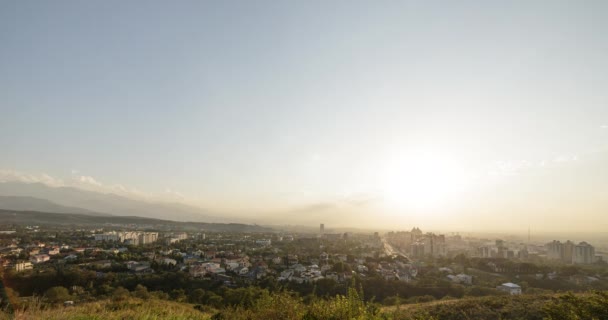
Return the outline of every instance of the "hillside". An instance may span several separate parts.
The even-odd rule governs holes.
[[[195,309],[192,304],[181,303],[163,300],[152,299],[148,300],[131,299],[128,301],[116,302],[109,300],[105,300],[78,304],[72,307],[67,307],[45,308],[43,304],[35,302],[29,306],[27,311],[21,310],[16,310],[14,318],[6,314],[0,313],[0,320],[16,319],[31,320],[29,319],[69,320],[83,319],[98,320],[120,320],[124,319],[145,320],[161,319],[184,320],[205,320],[210,319],[211,314],[202,312]]]
[[[0,195],[18,197],[31,197],[39,199],[43,199],[62,206],[80,208],[94,212],[101,212],[121,216],[138,216],[159,219],[164,219],[169,216],[173,219],[179,221],[199,221],[226,222],[225,218],[213,215],[204,209],[179,203],[153,202],[134,199],[111,193],[102,193],[71,187],[54,187],[39,183],[28,183],[13,181],[0,182]],[[46,209],[40,208],[36,211],[69,212],[64,210]],[[35,209],[23,208],[22,210],[31,210]]]
[[[59,307],[45,308],[41,302],[30,304],[26,310],[18,308],[15,313],[16,319],[176,319],[231,319],[235,320],[302,319],[326,319],[345,320],[349,319],[390,320],[467,320],[471,319],[482,320],[544,320],[608,319],[608,295],[606,292],[575,294],[530,295],[472,298],[421,303],[381,309],[372,304],[361,302],[356,294],[335,297],[328,300],[315,300],[307,304],[287,293],[268,295],[262,295],[252,307],[231,307],[218,311],[212,307],[162,300],[155,298],[144,300],[133,298],[119,301],[105,300],[84,303],[71,307]],[[0,320],[10,319],[8,315],[0,316]]]
[[[179,227],[188,230],[196,230],[240,232],[271,232],[272,229],[260,226],[235,223],[216,223],[194,222],[183,222],[148,218],[132,216],[94,216],[82,214],[57,213],[32,211],[0,210],[0,221],[4,224],[29,225],[45,225],[68,226],[87,226],[109,224],[115,224],[124,225],[133,224],[155,226],[170,226]]]
[[[102,216],[109,216],[109,214],[100,213],[81,208],[60,205],[49,200],[26,196],[4,196],[0,195],[0,209],[10,210],[29,211],[58,212]]]

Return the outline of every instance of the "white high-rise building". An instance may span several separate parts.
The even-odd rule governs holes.
[[[572,262],[576,264],[590,264],[594,262],[595,256],[595,251],[594,247],[589,244],[585,242],[582,242],[574,246],[574,251],[572,255]]]

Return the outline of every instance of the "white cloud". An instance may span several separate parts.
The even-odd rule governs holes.
[[[8,182],[15,181],[27,183],[41,183],[51,187],[73,187],[91,191],[109,193],[113,193],[127,197],[145,199],[149,200],[155,197],[151,195],[133,188],[130,188],[120,184],[109,185],[105,185],[94,177],[86,175],[78,175],[80,170],[72,169],[70,179],[64,180],[45,173],[37,174],[25,173],[13,170],[0,169],[0,182]],[[173,194],[174,201],[179,193]]]
[[[170,198],[171,199],[184,200],[185,198],[185,196],[179,192],[170,188],[165,188],[165,196]]]
[[[4,170],[0,169],[0,182],[17,181],[29,183],[42,183],[51,186],[55,187],[64,186],[65,184],[63,180],[53,177],[45,173],[39,174],[28,174],[13,170]]]
[[[85,184],[91,185],[97,187],[101,187],[102,185],[102,184],[90,176],[79,176],[78,179],[79,182]]]

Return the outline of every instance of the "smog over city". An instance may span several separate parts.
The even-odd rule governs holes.
[[[447,299],[458,309],[462,299],[523,294],[544,307],[526,315],[493,310],[490,316],[510,314],[517,319],[558,319],[548,311],[556,294],[569,291],[584,300],[588,291],[608,288],[608,1],[218,1],[20,1],[0,0],[0,262],[7,299],[0,295],[0,309],[24,318],[77,317],[94,302],[103,310],[119,310],[114,304],[151,299],[150,310],[133,312],[163,319],[154,307],[168,308],[188,319],[258,319],[262,302],[231,296],[239,290],[263,290],[249,296],[283,297],[312,319],[329,318],[319,312],[337,296],[352,297],[350,289],[362,287],[362,310],[380,309],[335,319],[375,319],[396,308],[390,319],[453,319],[432,307],[431,300]],[[26,306],[35,300],[67,313],[55,316]],[[89,281],[68,279],[71,272],[94,272]],[[289,315],[269,315],[265,319],[300,319],[299,311]],[[413,314],[399,315],[400,304],[414,304]],[[108,311],[104,319],[132,317]],[[464,312],[472,319],[485,319],[481,315]],[[174,282],[149,279],[166,276]]]

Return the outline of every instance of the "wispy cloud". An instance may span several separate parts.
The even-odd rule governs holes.
[[[35,174],[22,172],[14,170],[0,169],[0,182],[10,182],[14,181],[28,183],[41,183],[51,187],[71,187],[90,191],[106,193],[111,193],[131,198],[143,200],[180,201],[186,201],[186,196],[179,192],[171,188],[167,188],[161,194],[156,194],[142,191],[135,188],[126,186],[122,184],[106,184],[93,176],[80,174],[80,170],[74,169],[70,170],[71,176],[67,179],[61,179],[45,173]]]
[[[102,184],[90,176],[79,176],[78,179],[79,182],[84,184],[91,185],[97,187],[102,187]]]
[[[8,170],[0,169],[0,182],[15,181],[30,183],[42,183],[50,186],[57,187],[64,186],[65,184],[63,180],[51,176],[45,173],[38,174],[34,174],[24,173],[18,171],[12,170]]]
[[[179,192],[170,188],[165,188],[165,195],[171,198],[178,200],[184,200],[185,198],[185,196]]]

